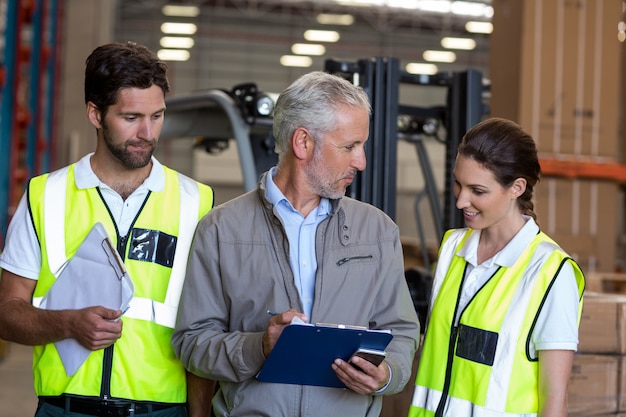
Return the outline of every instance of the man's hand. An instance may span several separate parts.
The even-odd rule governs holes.
[[[121,337],[122,327],[122,321],[118,320],[123,312],[119,310],[113,310],[100,306],[86,308],[79,310],[71,310],[67,312],[71,315],[71,337],[76,339],[83,346],[93,351],[105,348],[111,345]]]
[[[338,377],[347,387],[360,394],[367,395],[374,393],[383,387],[389,382],[390,374],[389,367],[385,361],[381,362],[377,367],[365,359],[359,357],[353,356],[349,363],[340,359],[336,359],[332,365],[332,367]]]
[[[31,301],[37,281],[14,274],[6,270],[2,270],[0,281],[0,338],[29,346],[46,344],[69,338],[75,338],[82,345],[91,350],[97,350],[107,347],[121,337],[122,324],[119,319],[122,313],[118,310],[112,310],[101,306],[91,307],[79,310],[48,310],[36,308],[31,305]]]
[[[267,328],[263,336],[263,352],[266,358],[268,357],[285,326],[289,325],[292,321],[294,317],[299,317],[302,321],[307,322],[308,318],[305,314],[297,312],[295,309],[289,309],[291,310],[272,316],[269,321]]]

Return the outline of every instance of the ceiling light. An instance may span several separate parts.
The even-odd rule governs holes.
[[[184,48],[188,49],[194,47],[194,39],[190,37],[175,37],[167,36],[160,39],[160,46],[164,48],[173,48],[175,49]]]
[[[399,8],[414,10],[420,10],[435,13],[452,13],[460,15],[479,16],[489,18],[493,17],[493,7],[488,5],[483,2],[474,1],[444,0],[334,0],[337,4],[350,7],[353,6],[382,7]]]
[[[418,8],[419,6],[420,1],[418,0],[387,0],[387,5],[390,7],[409,9],[413,10]]]
[[[197,30],[197,25],[190,23],[182,23],[166,22],[161,25],[161,32],[168,34],[174,34],[189,35],[194,34]]]
[[[391,7],[409,9],[415,10],[416,9],[422,9],[422,4],[426,3],[428,8],[428,4],[432,3],[434,8],[441,7],[442,2],[448,4],[451,2],[447,0],[334,0],[337,4],[345,6],[384,7]]]
[[[437,74],[438,68],[435,64],[417,63],[410,63],[406,65],[405,69],[408,73],[420,75],[432,75]]]
[[[195,6],[166,5],[162,7],[162,14],[166,16],[187,17],[195,17],[199,15],[200,11],[199,7]]]
[[[309,55],[320,56],[325,54],[326,50],[324,46],[320,44],[316,44],[294,43],[291,48],[292,53],[299,55]]]
[[[418,9],[425,11],[442,13],[446,13],[450,12],[450,1],[438,0],[425,0],[420,2],[417,6]]]
[[[469,21],[465,25],[466,30],[471,33],[477,33],[488,34],[492,33],[493,29],[493,25],[491,22]]]
[[[476,42],[474,39],[468,38],[444,37],[441,41],[441,45],[445,48],[450,49],[469,50],[473,50],[476,46]]]
[[[159,59],[166,61],[186,61],[190,59],[190,54],[188,50],[172,49],[162,49],[157,52]]]
[[[453,1],[450,6],[450,10],[453,14],[471,16],[485,16],[489,13],[488,8],[490,7],[483,3],[472,2],[462,1]]]
[[[287,67],[310,67],[312,64],[312,60],[310,57],[306,56],[287,55],[283,55],[280,59],[280,64]]]
[[[304,32],[304,37],[307,41],[318,42],[337,42],[340,37],[339,33],[336,31],[312,30],[308,30]]]
[[[428,50],[423,52],[423,56],[424,60],[431,62],[441,62],[450,63],[456,61],[456,53],[449,51],[440,51]]]
[[[316,19],[319,24],[332,25],[351,26],[354,22],[354,17],[350,14],[333,14],[323,13],[317,15]]]
[[[378,6],[384,6],[385,4],[385,0],[336,0],[334,1],[340,5],[347,6],[361,6],[365,7]]]

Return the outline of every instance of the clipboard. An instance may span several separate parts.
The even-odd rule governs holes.
[[[56,280],[42,299],[40,308],[52,310],[77,309],[100,305],[110,309],[126,311],[134,294],[134,285],[121,258],[112,243],[104,226],[98,222],[93,227],[87,235],[72,258],[65,263],[56,274]],[[54,343],[68,376],[72,376],[87,358],[92,351],[80,345],[76,339],[64,339]]]
[[[258,381],[268,382],[341,388],[347,388],[337,377],[331,366],[333,361],[338,358],[348,361],[351,356],[360,348],[364,348],[384,351],[392,338],[391,332],[385,331],[351,328],[347,326],[337,326],[290,324],[284,328],[278,340],[257,376]]]

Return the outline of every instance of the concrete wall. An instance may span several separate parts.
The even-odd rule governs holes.
[[[103,0],[97,1],[87,0],[64,0],[64,21],[60,23],[63,27],[61,69],[61,79],[59,103],[60,107],[59,116],[59,129],[56,167],[61,167],[75,161],[85,154],[94,150],[96,141],[95,130],[87,120],[84,99],[84,76],[85,60],[92,50],[99,45],[111,41],[114,36],[115,20],[117,0]]]

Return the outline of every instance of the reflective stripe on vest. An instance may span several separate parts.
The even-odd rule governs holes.
[[[490,417],[537,417],[536,413],[528,414],[523,414],[509,413],[502,411],[495,411],[473,404],[469,401],[451,397],[449,397],[446,415],[455,416]],[[425,408],[432,411],[433,416],[439,402],[442,394],[439,390],[430,389],[420,386],[416,386],[413,397],[412,404],[425,404]]]
[[[174,329],[177,312],[178,301],[181,294],[185,275],[187,259],[199,213],[200,201],[200,196],[197,183],[179,175],[180,192],[179,231],[177,238],[177,245],[165,299],[163,303],[147,298],[134,297],[131,301],[129,309],[125,312],[125,317],[149,321]],[[65,202],[68,167],[51,173],[48,177],[44,193],[44,221],[46,244],[48,254],[50,271],[54,271],[55,275],[67,261],[65,253]],[[39,307],[42,297],[37,297],[33,299],[33,306]]]
[[[61,170],[51,173],[48,177],[46,186],[44,190],[44,223],[47,249],[49,262],[49,268],[58,278],[58,272],[63,265],[67,262],[65,250],[66,246],[64,229],[65,223],[65,218],[66,186],[69,167],[66,167]],[[50,236],[54,236],[54,244],[51,244]]]

